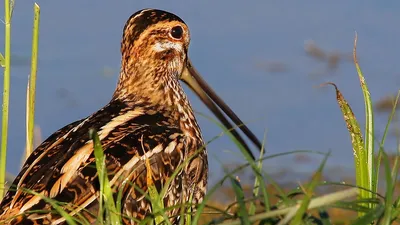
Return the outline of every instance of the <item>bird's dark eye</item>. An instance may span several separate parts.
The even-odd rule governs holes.
[[[181,39],[183,35],[183,30],[181,26],[176,26],[171,29],[171,33],[170,33],[173,38],[177,39]]]

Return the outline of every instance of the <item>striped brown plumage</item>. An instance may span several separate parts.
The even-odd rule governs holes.
[[[188,64],[187,52],[190,40],[188,27],[180,18],[173,14],[161,10],[145,9],[137,12],[130,17],[125,25],[121,45],[121,69],[118,84],[111,101],[101,109],[84,119],[72,123],[60,129],[45,140],[28,158],[0,205],[0,223],[9,224],[66,224],[65,219],[55,212],[51,205],[41,198],[41,195],[63,203],[62,208],[72,216],[83,216],[90,224],[96,224],[99,204],[99,184],[92,144],[88,131],[92,128],[97,130],[104,151],[109,181],[116,193],[122,189],[122,204],[123,224],[133,224],[151,214],[152,210],[150,203],[144,196],[147,191],[147,174],[146,159],[150,162],[151,172],[155,186],[160,190],[178,167],[186,160],[188,161],[170,185],[163,199],[165,207],[188,203],[191,196],[193,205],[202,201],[206,191],[208,169],[207,154],[199,127],[190,104],[179,82]],[[177,224],[180,207],[166,212],[171,222]],[[35,191],[39,196],[25,190]],[[124,185],[127,179],[131,185]]]

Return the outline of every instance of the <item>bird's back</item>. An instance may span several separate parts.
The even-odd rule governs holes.
[[[65,219],[56,213],[49,203],[42,199],[42,196],[66,203],[62,208],[70,214],[75,216],[82,215],[91,223],[95,223],[98,213],[98,204],[99,184],[93,149],[93,144],[89,136],[89,129],[93,128],[97,131],[103,147],[108,175],[110,183],[116,194],[122,190],[121,213],[129,217],[141,219],[151,212],[151,206],[144,196],[147,192],[148,168],[146,161],[150,163],[152,179],[159,192],[167,180],[182,163],[196,152],[198,155],[189,160],[177,177],[171,183],[164,197],[164,203],[166,207],[188,201],[191,193],[195,202],[203,198],[207,181],[207,159],[204,151],[195,151],[202,147],[202,141],[188,135],[183,132],[173,113],[154,106],[147,106],[143,104],[126,103],[118,100],[113,100],[103,108],[85,119],[74,122],[64,127],[52,135],[39,146],[26,161],[20,173],[15,180],[0,205],[1,212],[0,223],[14,217],[12,224],[42,224],[49,222],[56,224],[65,224]],[[134,219],[124,218],[124,224],[134,224]],[[170,215],[175,215],[177,210],[166,213]]]

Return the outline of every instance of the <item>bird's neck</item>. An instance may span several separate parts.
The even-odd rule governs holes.
[[[145,109],[161,112],[172,119],[176,125],[180,127],[183,132],[189,137],[193,137],[195,139],[202,140],[201,131],[196,119],[191,105],[180,83],[177,79],[165,79],[170,76],[159,74],[155,74],[159,71],[155,70],[152,74],[148,69],[146,75],[137,76],[134,74],[127,74],[127,70],[121,69],[119,81],[113,96],[113,100],[119,100],[125,102],[133,107],[141,106]],[[145,74],[142,71],[141,74]]]

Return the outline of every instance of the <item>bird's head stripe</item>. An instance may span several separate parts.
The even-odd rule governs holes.
[[[137,12],[130,17],[125,24],[124,29],[123,37],[129,39],[131,43],[134,43],[147,28],[155,24],[160,24],[158,23],[163,22],[178,21],[185,24],[183,20],[179,17],[175,15],[162,10],[146,9]]]

